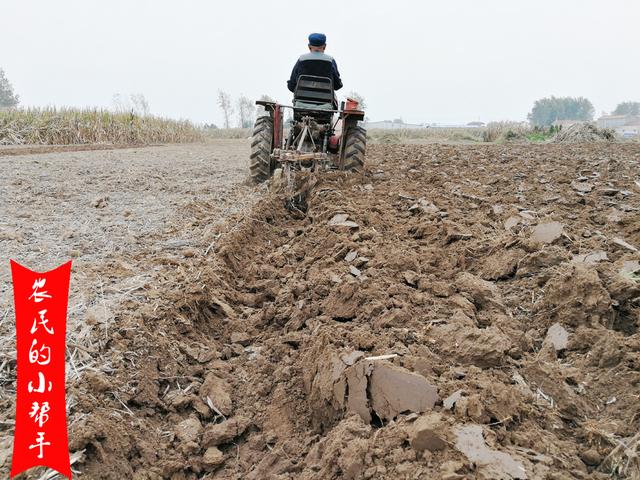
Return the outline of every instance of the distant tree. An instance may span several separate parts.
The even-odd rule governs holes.
[[[592,121],[595,110],[591,102],[587,99],[583,97],[557,97],[551,96],[536,101],[532,110],[528,115],[528,119],[533,126],[550,126],[555,120],[565,120]]]
[[[114,111],[121,113],[130,113],[142,116],[149,115],[149,105],[144,95],[141,93],[126,95],[119,93],[115,93],[112,98],[112,103]]]
[[[351,91],[347,96],[347,97],[357,101],[359,104],[359,109],[362,110],[366,110],[366,102],[364,97],[357,92],[353,91]]]
[[[266,110],[262,105],[258,105],[256,108],[256,117],[260,117],[266,115]],[[259,101],[275,102],[275,100],[269,96],[265,94],[264,94],[259,97]]]
[[[636,116],[640,115],[640,102],[627,101],[621,103],[617,105],[616,109],[612,113],[615,115],[631,115]]]
[[[239,118],[239,128],[250,128],[253,126],[255,111],[255,105],[253,101],[243,95],[241,95],[237,101],[238,114]]]
[[[113,109],[117,112],[126,112],[127,110],[127,102],[123,95],[119,93],[115,93],[112,97],[112,103]]]
[[[0,67],[0,108],[9,108],[17,106],[19,102],[19,96],[14,93],[13,87],[9,81],[6,77],[4,72]]]
[[[231,101],[231,98],[229,94],[220,90],[218,92],[218,105],[223,112],[225,128],[230,128],[230,121],[234,111]]]
[[[138,114],[144,116],[149,114],[149,105],[145,97],[141,92],[136,94],[131,94],[130,97],[132,105],[132,111]]]

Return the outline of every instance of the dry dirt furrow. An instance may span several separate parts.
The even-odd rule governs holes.
[[[198,261],[210,254],[228,215],[248,209],[259,195],[258,190],[247,184],[246,141],[221,141],[200,145],[167,146],[83,152],[49,153],[0,158],[0,199],[0,256],[3,260],[0,270],[0,348],[3,358],[1,362],[0,416],[3,433],[0,472],[9,472],[15,383],[15,360],[14,327],[9,259],[14,259],[34,270],[45,271],[72,258],[73,262],[68,324],[68,373],[72,414],[82,400],[73,394],[73,386],[81,375],[111,368],[103,352],[109,349],[112,336],[129,314],[124,304],[155,306],[162,298],[164,289],[176,270],[192,271],[185,261]],[[201,220],[206,211],[206,222]]]

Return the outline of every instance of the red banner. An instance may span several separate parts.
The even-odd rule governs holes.
[[[15,428],[11,478],[36,465],[50,467],[71,479],[71,473],[68,446],[65,393],[65,360],[66,322],[71,261],[45,273],[34,272],[11,260],[11,267],[13,282],[16,326],[17,362],[17,383]]]

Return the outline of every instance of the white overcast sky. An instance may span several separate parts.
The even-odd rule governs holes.
[[[222,123],[215,99],[218,89],[255,98],[264,93],[288,104],[291,100],[285,82],[298,55],[305,52],[308,32],[319,31],[328,34],[328,53],[336,58],[345,86],[342,95],[354,89],[367,99],[369,118],[379,120],[401,117],[408,122],[466,122],[474,120],[524,120],[535,99],[549,95],[585,96],[593,102],[597,112],[612,110],[620,100],[640,100],[640,0],[356,0],[213,1],[193,0],[2,0],[0,15],[0,63],[25,105],[88,106],[112,107],[113,94],[144,93],[154,114],[203,122]]]

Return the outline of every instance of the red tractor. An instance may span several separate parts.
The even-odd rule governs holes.
[[[251,145],[250,168],[251,176],[255,182],[263,182],[271,177],[276,168],[282,168],[284,172],[299,170],[309,170],[314,171],[319,169],[362,170],[364,164],[366,144],[366,131],[358,123],[364,119],[364,112],[358,109],[358,103],[348,98],[338,110],[331,78],[306,75],[300,75],[294,94],[293,106],[281,105],[275,102],[259,101],[255,103],[262,106],[268,114],[258,118],[255,124]],[[288,108],[293,110],[293,118],[286,135],[282,112]]]

